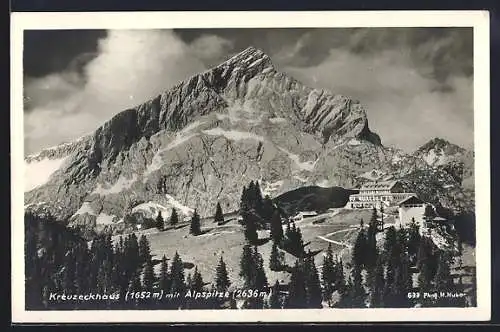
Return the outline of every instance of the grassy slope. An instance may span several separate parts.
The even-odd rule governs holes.
[[[153,258],[160,259],[165,254],[170,260],[177,250],[183,261],[187,263],[186,274],[194,272],[194,264],[198,267],[206,283],[214,283],[215,273],[215,268],[221,255],[226,263],[231,282],[233,287],[242,287],[242,281],[239,276],[239,263],[243,247],[245,243],[242,226],[237,223],[235,219],[229,220],[226,224],[219,226],[210,219],[203,219],[202,224],[203,235],[193,236],[189,234],[189,225],[185,224],[162,232],[150,229],[136,232],[138,236],[145,234],[150,242]],[[319,270],[323,260],[322,251],[327,249],[329,242],[317,236],[330,240],[352,244],[357,234],[357,227],[361,218],[367,223],[371,215],[371,210],[353,210],[339,209],[334,212],[313,217],[296,223],[301,230],[305,242],[310,244],[306,247],[313,251],[318,251],[315,257],[315,262]],[[475,269],[475,262],[474,249],[464,244],[463,264],[464,268],[460,271],[455,268],[451,271],[457,277],[459,273],[464,276],[463,280],[468,293],[471,289],[471,275]],[[263,258],[269,284],[273,284],[278,279],[281,283],[289,281],[289,274],[285,272],[273,272],[268,267],[272,242],[268,242],[257,247]],[[334,254],[339,254],[346,264],[350,261],[350,250],[341,245],[332,243]],[[285,258],[287,265],[293,265],[295,258],[286,252]],[[268,231],[259,231],[259,238],[265,238],[269,236]],[[381,233],[379,239],[383,244],[383,237]],[[386,222],[391,223],[391,218],[387,218]],[[417,274],[413,275],[416,283]],[[155,269],[160,269],[158,264]]]
[[[189,225],[180,225],[176,228],[160,232],[153,230],[137,231],[136,235],[145,234],[150,242],[152,254],[155,259],[160,259],[164,254],[170,260],[177,251],[184,262],[193,264],[187,264],[186,274],[193,273],[195,264],[201,273],[205,282],[213,282],[215,277],[215,268],[221,255],[226,263],[231,282],[236,287],[242,287],[242,281],[239,276],[239,263],[243,247],[245,243],[242,226],[237,223],[235,219],[230,220],[225,225],[219,226],[209,219],[204,219],[202,223],[202,230],[206,233],[198,236],[189,235]],[[322,259],[321,251],[326,250],[329,243],[317,236],[327,236],[333,232],[348,228],[352,225],[358,225],[360,219],[369,220],[371,211],[357,211],[340,209],[336,212],[322,215],[304,220],[296,223],[302,232],[305,243],[311,242],[307,247],[314,251],[319,251],[315,257],[315,261],[318,267],[322,264]],[[270,252],[272,247],[272,241],[268,242],[257,247],[263,258],[269,283],[274,283],[276,279],[287,283],[289,276],[288,272],[275,272],[268,269]],[[288,265],[293,265],[295,258],[286,252],[285,260]],[[333,250],[338,253],[345,247],[332,243]],[[269,236],[269,231],[260,231],[259,238],[265,238]],[[157,270],[160,265],[156,265]]]

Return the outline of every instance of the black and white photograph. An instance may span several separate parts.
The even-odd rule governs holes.
[[[148,26],[146,16],[123,15],[116,29],[102,12],[99,20],[65,19],[58,28],[52,19],[17,26],[18,50],[13,61],[14,99],[20,101],[11,110],[16,148],[13,157],[13,198],[20,208],[13,212],[13,307],[37,320],[67,320],[70,315],[82,315],[74,319],[125,322],[154,316],[153,321],[189,321],[212,315],[211,320],[279,321],[282,312],[286,320],[372,320],[424,319],[430,313],[449,320],[489,318],[489,130],[488,47],[477,43],[487,37],[488,17],[477,11],[447,20],[432,15],[414,14],[423,24],[384,24],[384,15],[374,15],[371,20],[353,17],[354,26],[334,17],[304,17],[305,25],[285,15],[263,16],[263,24],[240,12],[242,25],[224,24],[224,14],[219,22],[206,12],[204,24],[178,24],[175,18]],[[398,318],[390,309],[406,309]]]

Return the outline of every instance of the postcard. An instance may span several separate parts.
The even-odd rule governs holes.
[[[474,321],[490,319],[489,14],[485,11],[302,12],[184,12],[12,13],[11,116],[12,162],[12,320],[21,323],[122,322],[329,322]]]

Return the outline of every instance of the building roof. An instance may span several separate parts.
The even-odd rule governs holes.
[[[398,182],[399,181],[395,180],[393,181],[383,181],[369,182],[362,185],[360,190],[389,190],[395,186]]]
[[[399,202],[398,205],[399,206],[413,204],[420,204],[425,203],[424,201],[419,198],[416,195],[412,195],[408,197]]]

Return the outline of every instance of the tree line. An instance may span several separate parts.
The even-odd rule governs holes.
[[[251,182],[243,191],[240,205],[245,241],[240,258],[239,273],[244,288],[263,291],[270,296],[247,299],[243,302],[243,308],[320,308],[324,306],[349,308],[376,307],[411,307],[417,304],[424,306],[456,306],[475,305],[464,300],[423,299],[423,293],[442,290],[461,290],[463,286],[461,278],[456,283],[451,273],[452,253],[438,248],[429,237],[420,235],[419,227],[413,219],[408,229],[389,227],[383,230],[375,208],[367,227],[362,220],[350,255],[350,262],[344,263],[342,257],[334,256],[331,243],[323,256],[322,265],[318,268],[314,259],[316,253],[306,252],[300,228],[285,217],[269,197],[261,198],[258,182]],[[178,253],[169,259],[164,254],[160,261],[152,258],[149,241],[145,235],[138,237],[133,233],[113,240],[109,234],[100,234],[89,244],[75,232],[60,225],[52,216],[37,216],[26,212],[25,219],[26,306],[30,309],[196,309],[236,308],[236,302],[217,299],[198,301],[183,296],[167,301],[159,301],[152,299],[136,299],[125,301],[125,294],[161,290],[165,292],[183,294],[187,291],[226,291],[233,287],[223,256],[214,267],[215,277],[210,283],[205,281],[197,266],[188,269]],[[93,302],[50,300],[50,294],[54,292],[116,294],[120,298]],[[287,271],[290,277],[289,283],[269,282],[261,253],[257,248],[266,241],[273,241],[268,266],[271,271]],[[190,234],[201,235],[200,217],[195,210],[191,219]],[[217,223],[224,221],[222,210],[219,203],[216,208]],[[268,230],[269,238],[259,239],[257,230]],[[292,266],[287,265],[285,254],[291,255],[294,261]],[[382,244],[376,235],[385,232]],[[418,275],[416,287],[413,281],[413,274]],[[407,296],[413,294],[420,294],[418,298]]]

